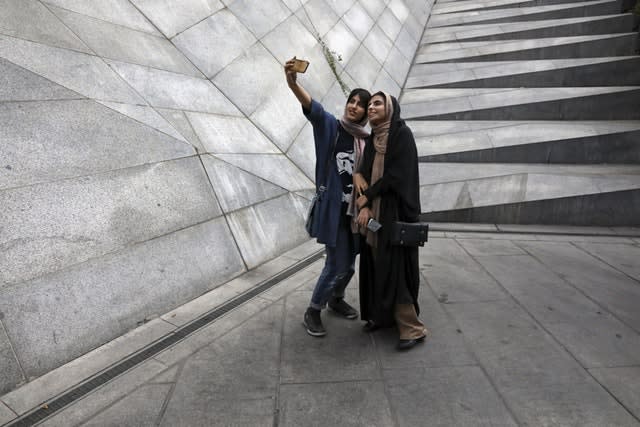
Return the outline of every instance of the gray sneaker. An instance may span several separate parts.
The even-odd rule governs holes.
[[[343,298],[332,297],[329,301],[328,305],[333,311],[342,316],[348,319],[355,319],[359,316],[357,310],[345,302]]]
[[[305,326],[306,330],[309,335],[317,337],[321,337],[326,335],[326,331],[322,323],[320,315],[320,311],[309,307],[306,311],[304,315],[303,325]]]

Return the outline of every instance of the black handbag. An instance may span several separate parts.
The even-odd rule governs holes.
[[[393,223],[391,233],[391,245],[411,247],[424,246],[424,244],[428,239],[428,233],[429,225],[426,223],[418,222],[412,223],[397,221]]]

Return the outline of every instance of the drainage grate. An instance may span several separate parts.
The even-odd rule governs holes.
[[[172,346],[203,327],[211,323],[218,318],[289,277],[323,257],[324,249],[291,266],[246,292],[178,329],[171,334],[163,338],[144,349],[119,362],[54,399],[43,404],[37,409],[5,425],[4,427],[13,427],[32,426],[43,420],[99,387],[162,351]]]

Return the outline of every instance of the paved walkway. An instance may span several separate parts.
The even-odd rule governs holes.
[[[474,227],[475,231],[433,231],[430,242],[420,252],[422,318],[433,334],[428,341],[406,353],[395,352],[395,331],[361,332],[362,322],[341,319],[329,312],[323,315],[329,334],[323,338],[308,337],[300,322],[322,263],[321,259],[232,310],[190,336],[74,402],[44,421],[45,426],[377,426],[639,426],[640,420],[640,236],[639,230],[538,227]],[[123,339],[1,398],[0,423],[9,421],[35,402],[46,402],[66,384],[88,376],[101,364],[110,363],[136,348],[136,344],[159,338],[162,323],[187,324],[192,318],[255,283],[259,276],[255,271],[214,292],[156,320]],[[311,242],[271,263],[261,274],[274,274],[289,260],[301,259],[321,248]],[[357,276],[348,288],[348,300],[357,304]]]

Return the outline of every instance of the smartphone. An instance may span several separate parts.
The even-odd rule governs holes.
[[[382,227],[380,223],[374,219],[372,218],[370,218],[367,224],[367,227],[370,231],[375,232],[376,232]]]
[[[293,70],[298,73],[305,73],[309,65],[309,61],[295,58],[293,59],[294,63]]]

